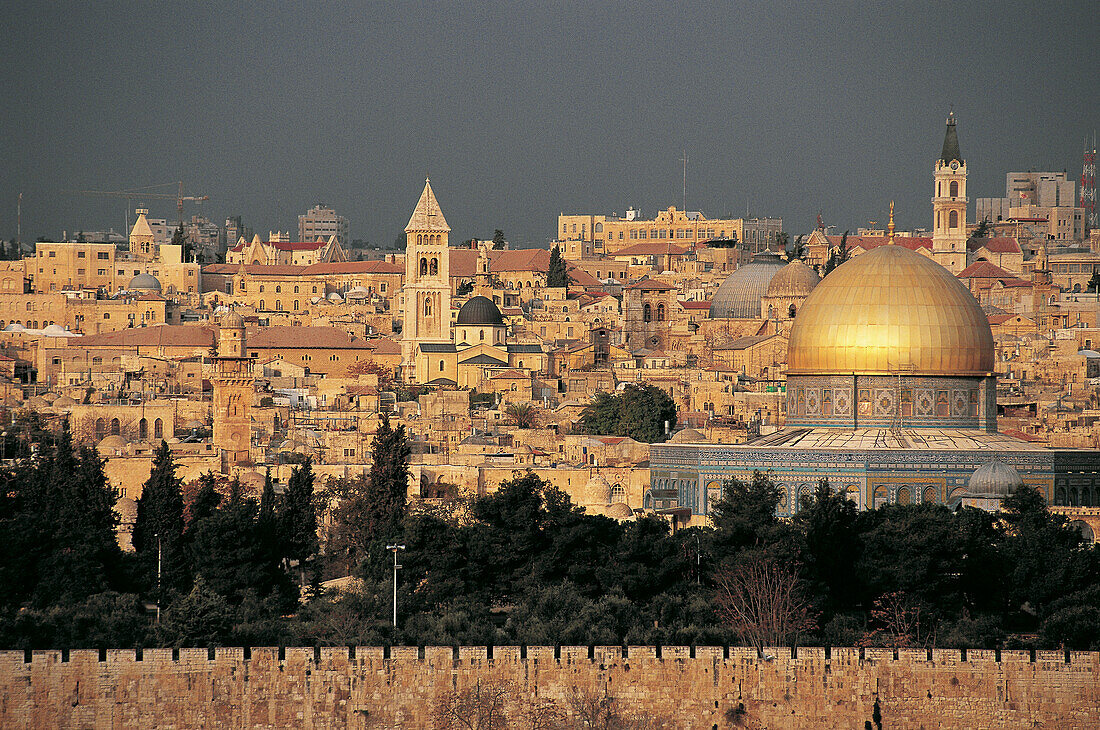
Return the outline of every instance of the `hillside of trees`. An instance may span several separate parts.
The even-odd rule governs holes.
[[[890,506],[862,513],[823,482],[791,522],[775,518],[779,492],[765,475],[728,484],[711,528],[678,530],[651,516],[625,522],[585,514],[532,472],[519,472],[492,495],[406,503],[408,451],[404,429],[383,421],[374,440],[370,474],[319,485],[307,460],[278,494],[270,480],[258,496],[210,473],[189,485],[179,482],[168,446],[162,443],[139,504],[131,554],[120,551],[115,541],[114,497],[96,452],[41,431],[37,455],[26,450],[4,469],[0,506],[0,646],[16,648],[246,645],[523,644],[854,645],[1100,649],[1100,552],[1049,511],[1039,494],[1025,487],[1006,501],[1000,514],[930,505]],[[403,544],[398,590],[399,628],[392,627],[393,542]],[[324,579],[349,575],[359,579],[346,591],[323,590]]]

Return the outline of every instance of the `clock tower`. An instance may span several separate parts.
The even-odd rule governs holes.
[[[947,126],[941,156],[935,163],[933,209],[934,213],[932,247],[933,258],[955,275],[967,266],[967,234],[966,221],[968,200],[966,196],[967,166],[960,153],[954,115],[952,111],[947,118]]]

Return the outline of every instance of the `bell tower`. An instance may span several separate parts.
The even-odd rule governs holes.
[[[417,344],[452,344],[451,327],[451,287],[449,273],[449,228],[428,179],[406,228],[406,243],[402,348],[405,366],[412,367]]]
[[[934,177],[932,254],[935,260],[956,275],[967,266],[967,234],[966,221],[968,202],[966,191],[967,166],[960,152],[954,115],[952,111],[947,118],[947,124],[941,156],[935,163]]]

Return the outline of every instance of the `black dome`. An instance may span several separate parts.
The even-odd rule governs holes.
[[[504,326],[504,321],[500,310],[491,300],[484,296],[476,296],[466,302],[459,311],[456,324],[461,326],[465,325],[472,326],[482,325],[487,326]]]

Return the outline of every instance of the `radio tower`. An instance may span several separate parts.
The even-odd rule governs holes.
[[[1096,138],[1095,132],[1091,149],[1086,139],[1080,185],[1079,206],[1084,209],[1085,227],[1086,235],[1089,231],[1098,229],[1096,185]]]

